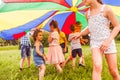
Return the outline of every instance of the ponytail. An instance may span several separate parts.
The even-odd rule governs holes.
[[[98,3],[103,4],[102,1],[103,0],[97,0],[97,2],[100,2]]]
[[[58,33],[60,34],[60,30],[61,29],[57,28]]]

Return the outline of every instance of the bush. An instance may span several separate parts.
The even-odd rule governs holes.
[[[48,41],[48,37],[49,33],[45,31],[43,34],[43,39],[42,43],[44,47],[48,47],[49,46]]]

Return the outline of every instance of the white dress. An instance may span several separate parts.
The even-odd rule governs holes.
[[[110,22],[106,17],[105,18],[103,14],[105,6],[104,4],[101,9],[99,14],[92,16],[90,14],[90,9],[88,12],[88,26],[90,33],[90,44],[91,48],[100,48],[101,45],[103,41],[104,41],[110,36],[111,32],[111,31],[108,26],[109,24],[110,26]],[[116,53],[117,52],[116,47],[114,40],[113,39],[107,51],[103,52],[107,54],[110,53]]]

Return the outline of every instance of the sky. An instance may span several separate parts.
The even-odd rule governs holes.
[[[3,0],[0,0],[0,6],[2,2],[2,1]]]

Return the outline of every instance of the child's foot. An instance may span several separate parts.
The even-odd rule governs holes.
[[[24,69],[20,68],[20,72],[21,71]]]
[[[63,71],[61,70],[56,71],[61,74]]]
[[[72,66],[72,69],[75,70],[75,66]]]
[[[64,61],[61,65],[62,68],[64,68],[66,64]]]
[[[79,63],[79,66],[85,67],[85,65],[81,63]]]

